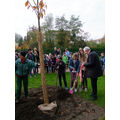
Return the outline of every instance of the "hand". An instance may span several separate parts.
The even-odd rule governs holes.
[[[75,68],[73,68],[73,71],[75,71]]]
[[[40,64],[37,64],[37,66],[40,66]]]
[[[77,73],[77,78],[79,75],[79,73]]]
[[[85,68],[85,63],[83,65]]]

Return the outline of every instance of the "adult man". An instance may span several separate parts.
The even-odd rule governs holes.
[[[52,53],[53,56],[58,55],[58,52],[56,47],[54,47],[54,51]]]
[[[88,55],[87,62],[86,62],[82,65],[86,67],[86,77],[91,78],[92,92],[91,96],[91,100],[96,100],[97,98],[97,78],[100,76],[102,76],[102,70],[98,55],[97,54],[95,51],[91,51],[91,49],[90,48],[86,46],[84,49],[85,54],[87,54]]]
[[[58,49],[57,52],[58,50],[58,55],[61,55],[61,49],[59,47]]]
[[[34,54],[36,50],[37,54],[36,56],[37,58],[37,63],[39,63],[39,52],[36,47],[35,49],[34,47]]]
[[[37,67],[37,64],[30,60],[25,58],[26,53],[25,52],[21,52],[20,54],[20,58],[16,60],[15,65],[16,80],[17,84],[17,90],[16,99],[16,103],[19,103],[19,101],[21,94],[22,81],[23,81],[24,91],[26,99],[28,96],[28,77],[29,71],[30,71],[32,67]]]

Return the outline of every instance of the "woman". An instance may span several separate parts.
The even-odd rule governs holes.
[[[85,88],[85,92],[89,91],[88,90],[87,83],[86,72],[85,67],[82,67],[82,65],[86,62],[87,58],[87,57],[84,52],[82,48],[80,48],[79,51],[79,59],[81,64],[80,67],[81,65],[80,69],[81,73],[80,71],[79,75],[82,75],[82,81],[81,82],[82,84],[79,89],[81,92],[83,88],[84,90]]]

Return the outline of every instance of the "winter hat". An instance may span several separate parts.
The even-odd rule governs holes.
[[[21,56],[25,57],[26,54],[23,50],[20,54]]]
[[[84,49],[84,53],[86,50],[90,50],[90,47],[86,46],[87,47],[84,47],[83,51]]]

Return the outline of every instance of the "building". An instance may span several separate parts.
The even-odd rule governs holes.
[[[95,40],[90,40],[98,44],[105,42],[105,34],[103,37]]]

